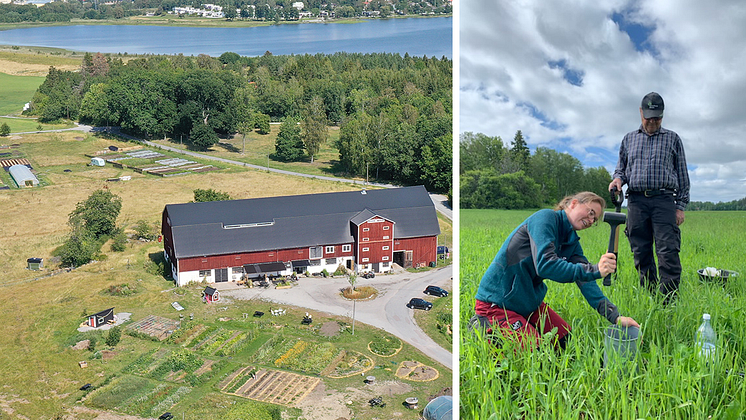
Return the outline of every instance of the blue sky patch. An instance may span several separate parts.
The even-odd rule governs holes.
[[[571,69],[567,64],[566,60],[562,59],[555,61],[549,61],[548,64],[551,69],[560,69],[563,73],[563,78],[571,84],[575,86],[582,86],[584,72],[580,70]]]
[[[654,56],[658,56],[658,52],[649,40],[651,35],[655,31],[655,26],[646,26],[631,19],[628,13],[621,13],[615,12],[610,17],[618,26],[623,31],[628,34],[636,50],[640,52],[647,52]]]

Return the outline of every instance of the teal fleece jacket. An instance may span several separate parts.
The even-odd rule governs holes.
[[[618,309],[603,294],[596,281],[602,277],[597,266],[588,262],[579,243],[579,237],[570,223],[564,210],[553,210],[545,209],[537,212],[530,216],[509,235],[482,278],[476,295],[476,299],[516,312],[527,318],[543,301],[547,291],[545,279],[563,283],[575,283],[589,304],[614,325],[619,315]]]

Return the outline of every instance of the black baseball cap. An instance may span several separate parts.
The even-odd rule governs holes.
[[[664,102],[662,98],[658,93],[654,92],[650,92],[642,99],[641,106],[644,118],[649,118],[662,117],[664,109]]]

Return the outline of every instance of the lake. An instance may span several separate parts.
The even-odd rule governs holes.
[[[26,28],[0,31],[0,44],[62,48],[75,51],[99,52],[103,53],[208,55],[217,56],[229,51],[244,56],[259,56],[268,51],[275,55],[347,52],[358,53],[408,53],[413,56],[452,57],[452,17],[434,17],[429,18],[380,19],[366,20],[354,24],[326,23],[285,24],[260,27],[238,28],[187,28],[181,27],[110,25],[82,25]]]

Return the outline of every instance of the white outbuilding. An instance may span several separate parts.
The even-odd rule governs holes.
[[[18,164],[10,167],[9,172],[14,181],[18,186],[19,188],[36,186],[39,184],[39,180],[36,177],[26,165]]]
[[[91,160],[90,165],[94,166],[98,166],[102,167],[105,166],[105,161],[103,158],[97,157],[93,157]]]

